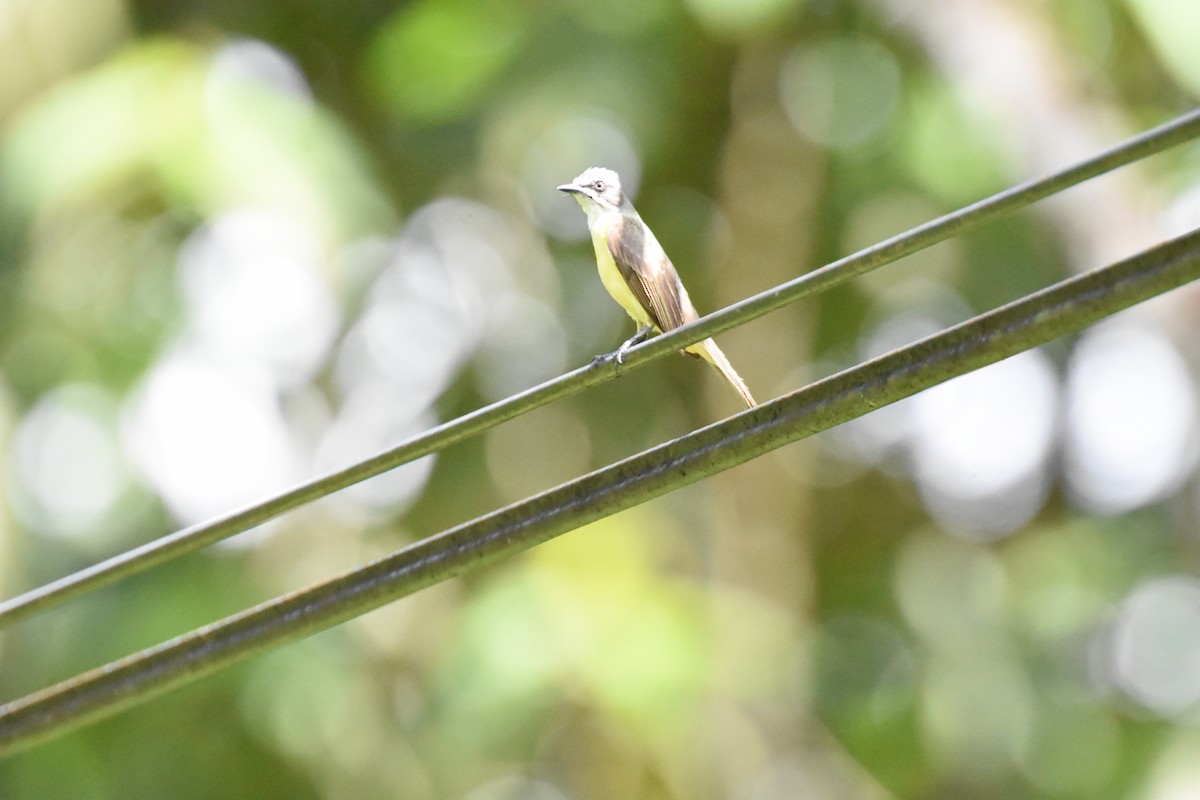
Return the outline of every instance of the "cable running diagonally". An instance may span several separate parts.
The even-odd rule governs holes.
[[[0,754],[30,745],[191,682],[244,659],[327,628],[443,580],[510,556],[582,525],[643,502],[961,375],[1077,330],[1144,300],[1200,278],[1200,231],[1195,231],[1124,261],[1067,280],[927,338],[515,504],[443,532],[328,581],[276,599],[0,707]]]
[[[1047,177],[1018,185],[768,290],[628,350],[622,366],[611,362],[588,365],[435,427],[373,457],[299,485],[263,501],[212,520],[177,531],[0,603],[0,626],[10,624],[153,567],[251,529],[286,512],[417,459],[439,451],[522,414],[611,379],[626,369],[635,369],[651,361],[840,284],[1089,179],[1200,136],[1200,110],[1147,131],[1097,155]]]

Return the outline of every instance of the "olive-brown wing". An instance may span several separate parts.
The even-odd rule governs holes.
[[[637,219],[625,216],[609,226],[607,238],[610,251],[618,268],[638,300],[646,309],[660,331],[669,331],[689,321],[682,305],[675,269],[662,249],[647,240],[643,224]]]

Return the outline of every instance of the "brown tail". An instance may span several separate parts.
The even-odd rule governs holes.
[[[754,408],[757,404],[745,383],[734,369],[724,354],[715,343],[711,337],[695,346],[696,350],[688,349],[693,353],[702,357],[716,368],[726,379],[740,395],[749,408]]]

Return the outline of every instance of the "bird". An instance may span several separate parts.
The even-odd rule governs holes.
[[[627,349],[656,333],[666,332],[698,319],[698,314],[674,266],[649,227],[645,224],[622,187],[618,174],[613,170],[601,167],[590,167],[566,184],[556,188],[574,197],[586,215],[601,281],[607,291],[640,328],[615,351],[616,361],[621,364]],[[738,393],[749,409],[757,405],[747,386],[713,339],[709,338],[685,348],[681,353],[706,360],[719,371]]]

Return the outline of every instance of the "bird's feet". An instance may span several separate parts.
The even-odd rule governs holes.
[[[650,325],[642,328],[619,347],[614,354],[617,364],[623,364],[625,355],[628,350],[635,345],[645,341],[649,336],[653,329]]]
[[[641,329],[633,336],[620,345],[618,349],[611,353],[595,355],[592,360],[593,366],[614,361],[619,365],[623,364],[626,352],[632,347],[640,343],[646,339],[654,329],[650,325]]]

